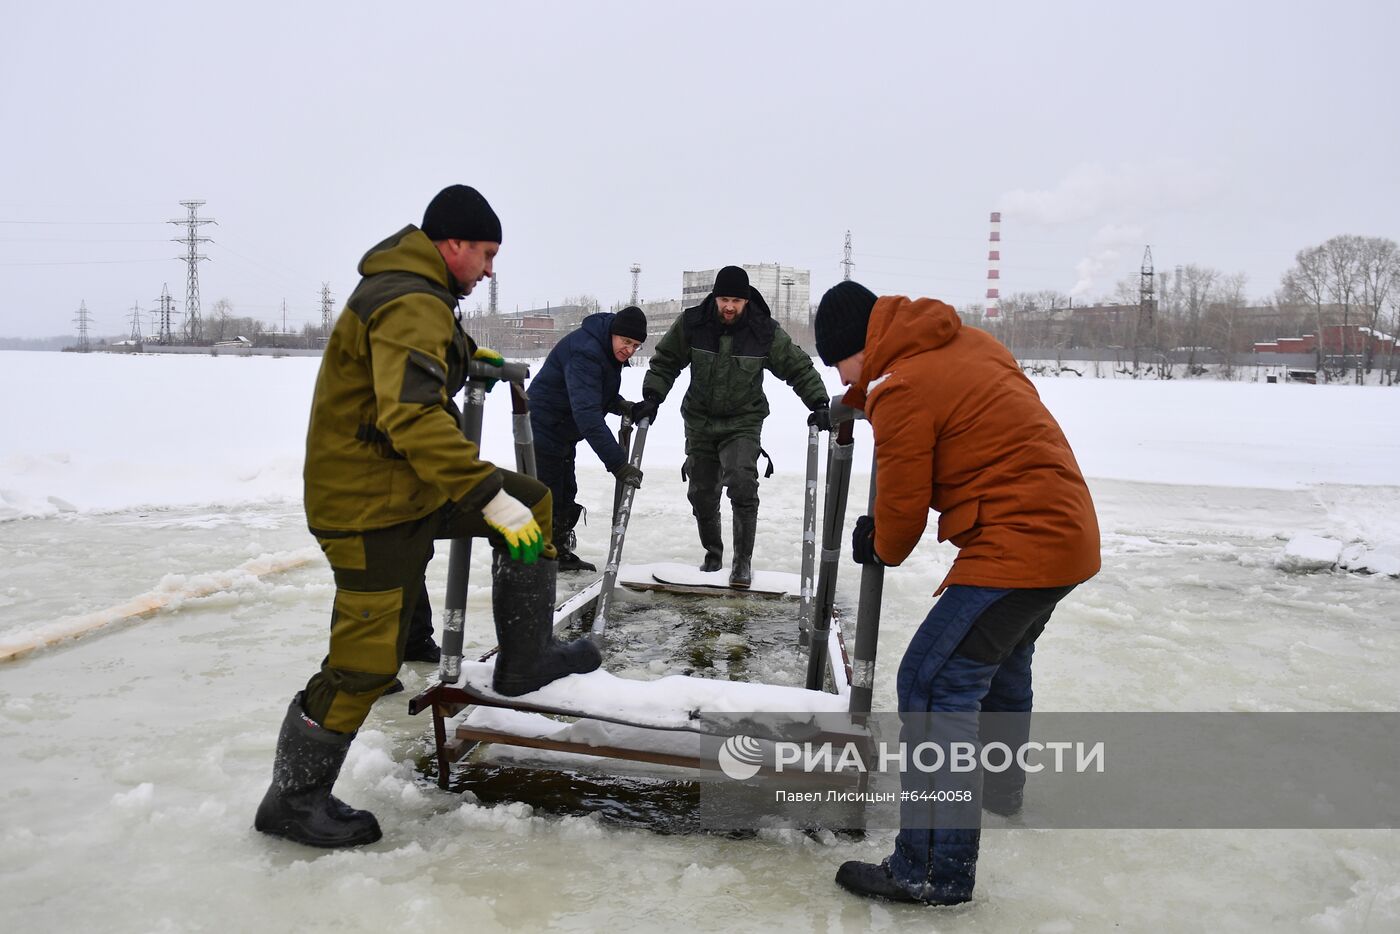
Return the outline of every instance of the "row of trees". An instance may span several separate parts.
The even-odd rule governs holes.
[[[1077,349],[1109,353],[1130,375],[1169,375],[1172,363],[1183,365],[1187,374],[1202,373],[1206,364],[1218,366],[1227,378],[1233,375],[1240,355],[1252,351],[1256,342],[1316,334],[1315,368],[1324,379],[1361,379],[1379,367],[1386,382],[1400,380],[1400,358],[1386,341],[1362,340],[1338,352],[1320,339],[1326,327],[1365,328],[1379,335],[1400,335],[1400,247],[1391,239],[1347,234],[1301,250],[1271,296],[1250,301],[1245,277],[1193,262],[1154,275],[1152,300],[1143,302],[1140,276],[1125,277],[1102,301],[1090,305],[1055,290],[1015,293],[1002,298],[1000,318],[984,320],[984,326],[1020,355],[1044,353],[1070,358]],[[320,324],[304,323],[298,331],[235,313],[230,300],[216,301],[202,322],[203,344],[246,338],[256,346],[319,349],[329,335]],[[477,338],[523,352],[544,349],[532,346],[546,335],[522,333],[519,321],[484,313],[479,305],[467,313]],[[580,294],[554,307],[555,337],[574,328],[585,315],[601,308],[597,298]],[[794,322],[793,337],[804,346],[810,343],[810,334]],[[982,310],[975,306],[963,310],[976,315]]]
[[[1319,335],[1324,324],[1324,308],[1340,309],[1342,326],[1358,324],[1378,333],[1386,323],[1391,337],[1400,332],[1400,247],[1388,238],[1342,235],[1298,252],[1293,269],[1286,273],[1279,293],[1280,299],[1296,307],[1311,309]],[[1375,342],[1366,341],[1356,363],[1361,371],[1370,372],[1374,365]],[[1342,353],[1341,358],[1342,375],[1352,363],[1350,354]],[[1323,362],[1322,350],[1319,346],[1319,368]],[[1389,316],[1383,316],[1383,310],[1388,308]]]
[[[1119,282],[1110,296],[1095,304],[1076,303],[1069,295],[1055,291],[1019,292],[1002,299],[1000,319],[989,319],[986,326],[1015,351],[1120,350],[1136,374],[1141,366],[1163,368],[1168,357],[1185,365],[1188,373],[1203,372],[1204,362],[1217,363],[1227,377],[1232,375],[1238,355],[1252,351],[1254,343],[1316,334],[1315,367],[1327,379],[1361,378],[1379,367],[1389,383],[1399,378],[1400,358],[1392,351],[1377,361],[1377,347],[1386,347],[1385,341],[1363,340],[1339,352],[1324,347],[1320,339],[1326,326],[1363,327],[1387,337],[1400,333],[1400,246],[1388,238],[1341,235],[1300,251],[1272,295],[1250,301],[1246,277],[1198,264],[1187,264],[1154,276],[1152,302],[1142,301],[1142,278],[1134,275]]]
[[[256,346],[296,349],[301,348],[312,349],[321,347],[329,335],[320,324],[305,323],[298,331],[251,317],[235,315],[232,303],[225,298],[216,302],[202,323],[203,342],[212,344],[244,337]]]

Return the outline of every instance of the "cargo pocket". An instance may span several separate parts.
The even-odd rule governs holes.
[[[350,533],[338,536],[328,533],[317,536],[317,540],[332,569],[355,570],[362,571],[366,569],[366,561],[363,535]]]
[[[387,591],[373,592],[337,591],[335,599],[335,620],[332,628],[329,660],[331,668],[374,674],[392,675],[398,671],[397,645],[402,605],[402,587]]]
[[[938,541],[952,541],[956,545],[962,546],[956,539],[976,527],[979,514],[979,500],[973,499],[959,504],[940,514],[938,524]]]

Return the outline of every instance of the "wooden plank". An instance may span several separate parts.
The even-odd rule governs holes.
[[[655,764],[713,772],[722,772],[717,757],[698,757],[619,746],[602,746],[530,736],[519,736],[494,730],[459,726],[456,731],[458,739],[476,742],[531,748],[582,755],[597,758],[609,758]],[[835,778],[845,778],[853,784],[865,780],[860,772],[840,773],[806,772],[799,770],[778,772],[766,766],[761,766],[757,775],[769,778],[780,777],[786,782],[809,782],[827,787]]]
[[[796,601],[800,600],[800,595],[785,592],[737,589],[728,587],[672,584],[654,580],[650,582],[638,581],[619,581],[620,585],[630,590],[659,592],[703,596]]]

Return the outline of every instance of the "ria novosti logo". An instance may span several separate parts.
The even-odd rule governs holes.
[[[1048,768],[1055,772],[1105,772],[1105,744],[1102,740],[1089,745],[1083,742],[1025,742],[1014,749],[1002,741],[983,744],[968,741],[924,742],[914,745],[877,743],[872,750],[851,741],[838,746],[829,742],[819,744],[773,741],[772,770],[777,773],[788,771],[827,774],[894,770],[933,773],[1006,772],[1014,767],[1034,774]],[[754,777],[762,770],[765,759],[761,741],[743,734],[727,737],[716,755],[720,769],[729,778],[743,782]]]
[[[762,748],[759,741],[746,735],[735,735],[725,740],[717,755],[718,763],[722,772],[731,779],[742,781],[752,778],[760,771],[762,763]]]

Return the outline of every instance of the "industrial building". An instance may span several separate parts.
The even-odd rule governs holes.
[[[807,325],[810,314],[810,271],[780,264],[739,264],[748,275],[750,283],[762,295],[775,319],[786,327],[790,324]],[[700,304],[712,289],[718,270],[683,271],[682,292],[682,305],[687,308]]]

